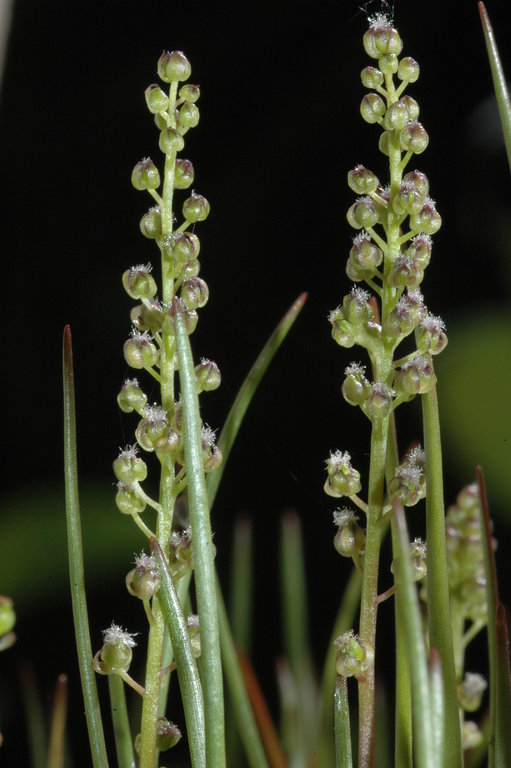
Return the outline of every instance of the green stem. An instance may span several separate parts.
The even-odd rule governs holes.
[[[118,767],[121,768],[132,768],[135,764],[135,759],[126,702],[124,682],[118,675],[113,674],[108,676],[109,693],[114,734]]]
[[[196,390],[192,354],[183,316],[183,310],[179,302],[175,301],[175,322],[181,393],[183,402],[183,428],[188,485],[188,494],[194,553],[196,594],[200,626],[206,737],[207,768],[225,768],[224,707],[217,604],[211,528],[207,493],[203,465],[198,397]]]
[[[362,586],[360,621],[359,633],[360,639],[374,650],[376,634],[379,559],[381,535],[381,517],[382,513],[386,457],[388,425],[388,417],[372,425],[371,441],[367,524],[366,531],[366,545],[364,559],[364,570]],[[359,768],[367,768],[373,764],[374,742],[374,664],[367,671],[363,680],[359,681]]]

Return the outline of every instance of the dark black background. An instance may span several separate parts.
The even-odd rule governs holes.
[[[367,465],[368,428],[362,416],[340,398],[341,373],[352,356],[332,343],[326,318],[350,287],[343,268],[352,237],[344,215],[353,198],[345,182],[347,170],[360,161],[384,175],[384,158],[377,152],[377,129],[363,123],[357,110],[363,92],[358,73],[367,62],[361,43],[367,13],[355,3],[305,0],[234,5],[211,2],[16,0],[3,88],[0,118],[4,326],[2,337],[3,467],[2,495],[62,484],[60,335],[66,322],[72,325],[76,371],[81,482],[111,487],[111,463],[119,446],[132,441],[133,422],[118,413],[114,397],[127,372],[121,346],[129,331],[129,301],[119,281],[124,268],[158,258],[156,248],[139,235],[138,220],[152,200],[130,186],[131,167],[143,156],[158,158],[157,133],[144,102],[143,89],[156,79],[155,68],[161,49],[183,49],[193,64],[191,81],[201,84],[200,125],[187,135],[185,155],[195,163],[195,189],[210,199],[211,217],[199,226],[202,272],[211,292],[192,340],[195,355],[215,358],[223,374],[222,388],[202,399],[204,419],[214,427],[220,426],[242,379],[278,319],[300,291],[309,291],[308,303],[255,398],[231,460],[213,514],[219,566],[225,577],[233,518],[242,511],[254,516],[259,577],[257,585],[256,660],[271,689],[273,659],[281,649],[276,593],[278,520],[284,507],[296,508],[303,522],[311,589],[311,628],[314,647],[321,654],[347,570],[330,547],[332,503],[322,492],[325,459],[332,448],[349,449],[362,471]],[[479,310],[509,300],[509,268],[501,265],[508,248],[499,238],[499,227],[509,214],[510,186],[503,145],[494,113],[476,111],[492,91],[476,2],[442,3],[398,0],[394,14],[408,54],[421,62],[421,79],[409,91],[417,100],[432,143],[416,165],[427,173],[444,222],[423,287],[429,308],[454,324],[461,309]],[[34,636],[29,616],[20,617],[20,631],[30,634],[45,684],[75,661],[67,627],[69,609],[58,606],[58,614],[42,607],[51,639]],[[497,2],[489,5],[507,72],[511,70],[508,42],[509,5]],[[419,434],[416,407],[400,414],[404,445]],[[450,473],[447,459],[447,486],[450,499],[468,478]],[[112,610],[97,595],[98,615],[109,623]],[[63,636],[66,649],[61,661],[49,655]],[[118,521],[113,506],[107,529]],[[40,541],[51,557],[52,541]]]

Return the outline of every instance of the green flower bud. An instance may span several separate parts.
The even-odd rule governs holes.
[[[132,659],[132,650],[136,643],[134,639],[134,635],[127,632],[119,626],[113,623],[110,627],[103,631],[103,647],[94,658],[94,667],[95,671],[101,674],[113,674],[128,670]]]
[[[150,600],[158,590],[161,582],[161,575],[153,556],[149,556],[142,552],[135,560],[135,568],[130,571],[126,577],[126,585],[130,594],[137,597],[142,600]]]
[[[386,156],[390,156],[390,144],[391,138],[393,134],[389,131],[383,131],[380,135],[378,145],[381,152]]]
[[[216,444],[216,432],[207,425],[203,425],[201,428],[201,440],[204,465],[204,472],[207,473],[212,471],[221,465],[223,458],[222,452],[221,451]]]
[[[158,75],[164,82],[168,83],[187,80],[190,76],[191,72],[191,66],[185,55],[180,51],[172,51],[174,52],[163,51],[158,61],[157,67]]]
[[[423,208],[425,201],[425,195],[420,192],[415,185],[409,182],[403,181],[392,199],[392,209],[400,216],[415,214],[419,213]]]
[[[147,404],[147,396],[144,394],[139,385],[137,379],[127,379],[122,386],[121,390],[117,398],[117,400],[120,410],[126,413],[130,413],[134,411],[141,413]]]
[[[146,503],[138,494],[134,485],[129,484],[119,481],[117,485],[117,493],[115,499],[116,504],[120,512],[127,515],[140,514],[146,509]]]
[[[351,323],[356,326],[365,325],[374,318],[374,310],[370,303],[370,294],[362,288],[354,287],[349,294],[346,295],[343,300],[343,309],[344,317]]]
[[[405,286],[410,289],[415,289],[422,281],[424,276],[424,272],[418,264],[405,255],[398,256],[393,264],[388,276],[388,281],[391,286]]]
[[[155,281],[151,274],[152,266],[149,262],[147,265],[140,265],[134,266],[124,272],[122,278],[122,282],[125,289],[129,296],[133,299],[151,298],[157,293],[157,286]]]
[[[207,303],[209,296],[209,289],[205,281],[198,277],[194,277],[183,282],[181,289],[180,296],[181,301],[186,308],[190,310],[194,310],[198,308],[202,308]]]
[[[433,355],[439,354],[446,347],[448,340],[445,331],[445,325],[441,318],[428,313],[423,319],[420,324],[417,336],[417,347],[423,353],[427,352]]]
[[[427,312],[424,306],[424,300],[421,292],[419,288],[414,289],[408,289],[407,293],[402,296],[402,298],[409,310],[415,327],[415,325],[421,321]]]
[[[358,516],[347,508],[334,511],[334,524],[339,528],[334,538],[334,546],[336,550],[341,556],[352,557],[357,555],[365,551],[365,534],[362,528],[358,524]]]
[[[189,279],[198,275],[200,271],[200,263],[198,259],[192,259],[183,266],[181,274],[182,274],[183,280]]]
[[[408,303],[404,297],[401,297],[392,311],[386,317],[383,323],[383,332],[387,339],[393,341],[395,345],[413,331],[415,326],[415,320],[409,307]]]
[[[405,95],[398,101],[406,108],[408,115],[408,119],[410,122],[417,121],[420,113],[420,108],[418,102],[409,95]]]
[[[405,506],[414,506],[425,494],[425,481],[422,466],[407,460],[396,468],[394,475],[388,486],[388,493],[390,498],[398,500]]]
[[[189,160],[181,159],[177,159],[175,165],[174,187],[177,189],[185,189],[191,186],[194,180],[194,169],[192,164]]]
[[[458,684],[457,690],[459,703],[465,712],[473,712],[480,708],[483,694],[487,687],[487,683],[483,676],[477,673],[466,672],[462,682]]]
[[[357,165],[354,169],[350,170],[348,174],[348,185],[357,195],[368,195],[376,191],[379,185],[379,180],[373,172],[361,165]]]
[[[152,333],[157,333],[161,331],[163,319],[163,309],[160,303],[156,298],[145,299],[145,303],[134,306],[130,312],[130,318],[134,327],[140,331],[146,331]]]
[[[170,258],[182,264],[187,263],[198,258],[200,248],[200,242],[198,237],[194,233],[186,232],[182,232],[175,235],[168,235],[162,244],[162,253],[165,258]]]
[[[216,389],[220,386],[221,380],[221,376],[220,371],[216,363],[203,357],[200,363],[195,368],[195,374],[196,388],[198,393],[205,391],[211,391]]]
[[[394,393],[391,388],[387,386],[384,382],[376,382],[372,384],[369,396],[361,407],[372,422],[377,422],[389,416],[392,410]]]
[[[345,370],[345,379],[342,385],[342,393],[346,401],[351,405],[361,405],[367,398],[370,392],[371,386],[365,375],[365,367],[357,363],[351,363]]]
[[[384,76],[382,72],[377,68],[370,66],[366,66],[361,72],[361,80],[363,85],[367,88],[372,89],[376,89],[382,85],[384,81]]]
[[[169,453],[176,452],[181,443],[181,439],[178,433],[169,427],[167,416],[163,408],[157,405],[147,406],[143,412],[143,416],[136,429],[135,434],[138,444],[145,450],[150,452],[154,450],[161,453]]]
[[[383,55],[392,54],[399,55],[402,49],[403,45],[401,38],[398,32],[384,15],[378,14],[375,18],[370,20],[370,26],[363,37],[363,42],[364,48],[368,56],[375,59],[380,59]]]
[[[127,484],[144,481],[147,476],[147,466],[143,460],[138,455],[138,446],[132,445],[121,451],[119,455],[113,463],[113,469],[117,479]]]
[[[389,53],[379,58],[378,63],[379,67],[383,74],[391,75],[396,73],[398,69],[399,61],[397,56],[393,53]]]
[[[339,675],[345,677],[355,676],[358,679],[363,679],[364,673],[374,664],[374,650],[367,644],[361,640],[354,634],[353,630],[349,630],[338,637],[334,642],[338,649],[336,664],[336,670]]]
[[[182,736],[179,727],[164,717],[159,717],[157,722],[156,741],[156,749],[162,752],[172,748],[181,740]]]
[[[0,596],[0,638],[4,638],[13,628],[16,622],[16,615],[14,609],[12,600],[8,597],[4,596]],[[3,644],[2,647],[6,647]]]
[[[178,579],[194,568],[192,535],[191,528],[187,528],[183,532],[173,531],[170,537],[169,544],[169,569],[174,580]]]
[[[155,206],[143,215],[140,221],[140,231],[147,239],[154,239],[160,237],[162,233],[161,211],[159,206]]]
[[[160,87],[158,84],[150,84],[145,91],[145,97],[147,106],[150,112],[154,114],[163,112],[168,109],[169,103],[169,98]]]
[[[177,129],[171,128],[164,125],[161,130],[159,138],[159,149],[165,154],[177,153],[183,149],[185,144],[183,137]]]
[[[158,352],[155,345],[152,342],[147,332],[142,333],[137,329],[133,329],[131,338],[124,343],[123,351],[125,360],[128,365],[136,369],[140,369],[153,366],[156,362],[158,357]]]
[[[419,538],[416,538],[410,545],[410,562],[412,569],[412,581],[419,581],[425,577],[427,573],[426,548],[426,543]],[[395,582],[399,583],[401,577],[400,574],[400,567],[399,558],[395,558],[392,562],[391,567],[391,571],[395,576]]]
[[[138,190],[156,190],[160,185],[160,176],[157,168],[150,158],[144,158],[137,163],[133,170],[131,180],[134,187]]]
[[[206,198],[193,192],[191,196],[185,200],[182,211],[184,218],[189,222],[193,223],[205,220],[209,214],[210,210],[210,206]]]
[[[420,69],[418,62],[410,56],[406,57],[403,57],[399,62],[397,73],[398,78],[402,81],[412,82],[410,83],[416,82],[419,77]]]
[[[194,104],[199,98],[200,96],[200,88],[198,85],[190,84],[186,84],[181,87],[179,91],[179,98]]]
[[[324,490],[329,495],[338,498],[345,496],[351,496],[355,495],[361,490],[360,473],[352,467],[350,453],[337,450],[335,453],[331,453],[326,463],[328,477],[325,483]]]
[[[400,100],[390,105],[385,114],[383,121],[383,125],[386,130],[402,130],[407,124],[409,120],[407,107]]]
[[[472,721],[465,721],[462,725],[462,745],[463,751],[467,751],[473,749],[481,744],[483,740],[483,735],[476,723]]]
[[[358,199],[349,209],[347,213],[347,219],[349,223],[353,228],[358,229],[373,227],[379,220],[379,215],[374,201],[369,196],[365,196]]]
[[[423,394],[432,390],[436,383],[436,377],[432,366],[430,357],[425,355],[417,354],[404,363],[396,372],[393,384],[394,389],[398,395],[402,394],[412,396],[419,394]]]
[[[386,111],[386,106],[384,100],[377,94],[372,92],[363,96],[360,107],[361,116],[367,123],[371,124],[380,123]]]
[[[193,103],[185,101],[178,111],[176,116],[177,118],[177,130],[183,135],[191,128],[196,127],[199,121],[200,113],[198,107]]]
[[[406,125],[401,132],[400,137],[400,143],[403,150],[417,154],[421,154],[427,148],[429,141],[429,137],[422,124],[416,121],[412,121]]]
[[[337,308],[329,313],[328,319],[332,327],[331,335],[336,342],[341,346],[348,348],[354,346],[356,341],[354,328],[350,322],[346,319],[342,307]]]
[[[441,226],[442,221],[441,217],[436,210],[434,203],[429,197],[423,207],[419,212],[410,216],[410,227],[412,231],[423,233],[429,235],[435,234]]]
[[[429,264],[431,256],[432,246],[432,241],[430,236],[423,233],[420,233],[411,240],[405,254],[409,259],[415,262],[424,270]]]
[[[373,243],[368,234],[364,230],[353,239],[353,245],[350,251],[346,271],[351,280],[358,281],[373,276],[376,269],[383,262],[383,253],[381,249]]]

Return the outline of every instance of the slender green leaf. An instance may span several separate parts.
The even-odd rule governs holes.
[[[511,717],[511,687],[508,630],[506,620],[506,611],[504,605],[499,602],[496,608],[496,639],[497,643],[496,654],[496,712],[495,735],[495,768],[508,768],[511,764],[511,731],[510,727]]]
[[[177,299],[174,304],[180,387],[183,404],[183,422],[184,446],[189,506],[193,540],[196,591],[200,628],[206,739],[207,768],[225,768],[225,734],[223,689],[215,576],[210,518],[203,464],[201,437],[201,426],[191,347],[185,326],[182,307]]]
[[[426,498],[427,560],[435,566],[428,569],[427,583],[428,595],[428,626],[430,647],[436,647],[440,655],[444,678],[445,724],[445,768],[459,768],[462,764],[462,753],[455,666],[453,645],[445,537],[445,520],[441,442],[437,393],[435,388],[422,396],[422,402],[424,441],[426,460],[425,470],[427,493]]]
[[[307,299],[307,293],[302,293],[293,303],[276,327],[256,359],[245,379],[230,409],[218,440],[218,445],[222,452],[223,460],[221,466],[210,474],[207,479],[208,496],[210,507],[212,507],[231,449],[249,404],[262,378],[275,354],[292,326]]]
[[[67,528],[70,578],[73,614],[80,672],[90,744],[94,768],[106,768],[108,764],[94,669],[87,610],[78,487],[74,385],[71,332],[67,325],[64,331],[63,348],[64,420],[64,456]]]
[[[47,744],[46,720],[42,702],[37,687],[34,670],[31,663],[24,661],[20,664],[21,691],[23,699],[24,713],[27,731],[27,739],[30,756],[30,768],[46,768]]]
[[[508,160],[511,169],[511,102],[492,26],[485,6],[483,2],[479,2],[478,4],[490,65],[504,138]]]
[[[244,681],[238,660],[236,650],[220,588],[218,588],[218,606],[221,642],[221,649],[226,680],[233,706],[233,712],[249,764],[253,768],[267,768],[268,764]]]
[[[350,725],[350,714],[349,710],[347,678],[343,677],[337,676],[337,681],[335,686],[334,699],[335,746],[335,768],[352,768],[352,751]]]
[[[182,700],[185,716],[192,764],[193,768],[200,768],[206,766],[204,705],[201,684],[196,663],[191,646],[188,630],[179,599],[164,555],[156,538],[151,538],[150,546],[159,568],[162,577],[160,589],[158,595],[166,621],[174,651]]]
[[[61,674],[58,678],[54,699],[50,732],[50,737],[48,749],[47,768],[63,768],[65,757],[65,742],[66,730],[68,690],[67,689],[67,675]]]
[[[118,768],[134,768],[135,764],[135,758],[127,708],[124,683],[120,676],[114,674],[108,676],[110,703],[117,758]]]

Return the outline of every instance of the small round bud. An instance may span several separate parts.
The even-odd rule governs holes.
[[[365,367],[357,363],[351,363],[345,370],[345,379],[342,385],[342,393],[346,401],[351,405],[361,405],[367,398],[370,392],[371,386],[365,375]]]
[[[334,546],[336,550],[341,556],[352,557],[364,552],[365,548],[365,534],[362,528],[358,524],[358,516],[354,514],[351,510],[346,508],[334,511],[334,524],[339,528],[334,538]]]
[[[354,238],[352,247],[349,254],[349,259],[347,263],[346,270],[348,277],[356,282],[373,276],[377,267],[383,262],[383,251],[373,243],[368,234],[363,229],[362,232]]]
[[[483,740],[483,735],[478,726],[474,721],[464,721],[462,727],[462,745],[463,751],[467,751],[473,749],[481,744]]]
[[[117,486],[117,493],[115,499],[116,504],[120,512],[127,515],[140,514],[146,509],[146,502],[138,494],[134,485],[124,483],[120,480]]]
[[[164,82],[168,83],[187,80],[190,76],[191,72],[191,66],[185,55],[180,51],[172,51],[174,52],[163,51],[158,61],[157,67],[158,75]]]
[[[334,642],[338,649],[336,664],[336,670],[338,674],[344,677],[354,676],[358,679],[363,678],[364,673],[374,664],[374,650],[354,634],[352,629],[338,637]]]
[[[153,556],[149,556],[142,552],[135,560],[135,568],[130,571],[126,577],[126,585],[130,594],[137,597],[142,600],[148,600],[152,598],[159,588],[161,581],[161,575]]]
[[[416,354],[404,363],[396,372],[393,384],[395,390],[398,395],[403,394],[409,396],[426,393],[432,390],[436,383],[436,376],[434,372],[430,357],[425,355]]]
[[[383,382],[377,382],[372,384],[371,390],[369,396],[362,406],[363,410],[372,422],[378,422],[389,416],[392,410],[393,402],[393,390]]]
[[[222,453],[216,444],[216,432],[206,424],[201,427],[201,438],[204,467],[204,472],[206,473],[210,472],[219,467],[223,459]]]
[[[198,85],[190,84],[185,84],[180,88],[179,93],[179,98],[194,104],[199,98],[200,96],[200,88]]]
[[[339,450],[331,454],[326,463],[328,477],[325,483],[324,490],[328,495],[339,498],[345,496],[351,496],[355,495],[361,490],[360,473],[352,467],[350,454],[346,452],[342,452]]]
[[[178,158],[176,161],[175,166],[174,187],[177,189],[186,189],[191,186],[194,180],[194,169],[192,163],[188,160]]]
[[[481,674],[466,672],[462,682],[457,686],[458,694],[458,702],[465,712],[473,712],[480,708],[483,694],[487,687],[487,682]]]
[[[128,670],[132,659],[132,650],[136,643],[134,639],[134,635],[127,632],[119,626],[113,623],[110,627],[103,631],[103,647],[94,658],[94,667],[95,671],[101,674],[113,674]]]
[[[182,734],[179,727],[164,717],[159,717],[157,722],[156,741],[156,749],[162,752],[169,750],[177,744],[182,739]]]
[[[193,192],[191,196],[185,200],[182,211],[184,218],[188,221],[192,223],[205,220],[209,214],[210,210],[210,206],[206,198]]]
[[[420,113],[420,108],[418,102],[409,95],[405,95],[399,100],[401,104],[405,106],[408,114],[408,119],[410,122],[417,121]]]
[[[384,15],[378,14],[375,18],[370,20],[370,26],[363,37],[363,42],[364,48],[368,56],[375,59],[379,59],[383,56],[389,54],[399,55],[402,49],[403,44],[400,36],[398,32]]]
[[[117,400],[120,410],[126,413],[130,413],[134,411],[141,413],[145,407],[147,402],[147,397],[143,392],[136,379],[127,379],[124,383],[118,396]]]
[[[169,98],[163,91],[158,84],[150,84],[145,91],[145,97],[147,106],[150,112],[154,114],[164,112],[169,107]]]
[[[187,618],[187,627],[193,654],[195,658],[199,658],[201,654],[200,628],[199,617],[198,615],[189,615]]]
[[[180,298],[182,303],[187,309],[192,310],[203,307],[207,303],[209,296],[209,289],[205,281],[198,277],[194,277],[184,281],[181,287]]]
[[[196,127],[199,121],[200,113],[198,107],[193,103],[185,101],[177,113],[177,130],[183,135],[191,128]]]
[[[145,332],[141,333],[138,329],[133,329],[131,338],[124,343],[123,351],[125,360],[128,365],[136,369],[140,369],[153,366],[156,362],[158,357],[158,352],[155,345],[152,342],[149,335]]]
[[[143,304],[135,305],[130,311],[130,318],[134,327],[140,331],[146,331],[152,333],[157,333],[162,330],[163,310],[162,306],[156,298],[145,299]]]
[[[140,230],[143,235],[149,239],[154,239],[160,237],[162,233],[161,212],[159,205],[150,208],[148,212],[144,214],[140,221]]]
[[[374,315],[374,310],[370,303],[370,295],[368,291],[358,287],[354,287],[349,294],[346,295],[343,300],[343,312],[346,319],[355,326],[362,326],[373,320]]]
[[[331,335],[336,342],[341,346],[348,348],[354,346],[356,340],[355,337],[355,333],[352,324],[346,319],[342,307],[337,308],[329,313],[328,320],[332,327]]]
[[[150,158],[144,158],[137,163],[133,170],[131,180],[134,187],[138,190],[156,190],[160,185],[160,176],[157,168]]]
[[[417,154],[421,154],[427,148],[429,141],[429,137],[422,124],[416,121],[412,121],[406,125],[401,132],[400,139],[401,147],[405,150]]]
[[[424,475],[423,470],[424,461],[422,452],[422,461],[419,463],[416,459],[416,454],[412,453],[402,464],[396,467],[394,475],[388,486],[388,491],[390,499],[396,499],[406,506],[414,506],[420,499],[424,497],[426,492]]]
[[[383,323],[383,331],[386,337],[391,340],[396,344],[401,340],[412,332],[415,326],[415,321],[407,302],[401,297],[392,311],[386,317]]]
[[[374,202],[369,196],[365,196],[358,199],[349,209],[347,213],[347,219],[350,225],[356,229],[369,228],[374,226],[379,221],[379,215]]]
[[[388,276],[389,283],[394,286],[405,286],[410,289],[416,288],[422,281],[424,276],[424,272],[418,264],[410,259],[405,255],[398,256],[393,264]]]
[[[348,174],[348,185],[357,195],[368,195],[376,191],[379,185],[379,180],[373,172],[361,165],[357,165],[354,169],[350,170]]]
[[[162,244],[162,253],[164,257],[173,259],[182,264],[185,264],[193,260],[197,259],[200,249],[200,242],[198,237],[194,233],[186,232],[182,232],[175,235],[170,235],[166,237]]]
[[[420,69],[418,62],[411,57],[407,56],[402,58],[399,62],[397,73],[398,77],[401,81],[416,82],[419,77]]]
[[[117,479],[126,484],[131,484],[135,482],[141,482],[145,480],[147,476],[147,466],[143,460],[138,456],[138,446],[132,445],[121,451],[119,455],[113,462],[113,469]]]
[[[392,209],[400,216],[415,214],[419,213],[423,208],[425,201],[425,197],[412,183],[403,181],[398,189],[392,199]]]
[[[405,254],[409,259],[415,262],[424,270],[429,265],[432,249],[432,241],[430,236],[423,233],[420,233],[411,240]]]
[[[410,217],[410,227],[412,231],[420,232],[429,235],[433,235],[440,229],[442,222],[441,216],[436,210],[434,202],[428,198],[420,211]]]
[[[416,538],[410,545],[409,558],[410,556],[410,564],[412,568],[412,581],[419,581],[427,575],[426,548],[426,543],[419,538]],[[400,578],[400,565],[399,558],[392,560],[391,571],[395,576],[395,582],[399,584]]]
[[[390,144],[392,133],[388,131],[383,131],[380,135],[378,143],[379,150],[386,156],[390,156]]]
[[[0,596],[0,638],[2,638],[12,630],[16,622],[16,615],[14,609],[12,600],[8,597],[4,596]]]
[[[398,69],[399,61],[397,56],[393,53],[389,53],[379,58],[378,63],[380,69],[384,75],[386,74],[391,75],[396,73]]]
[[[407,125],[409,118],[407,107],[400,100],[390,105],[385,114],[383,122],[383,125],[386,130],[402,130]]]
[[[162,127],[159,139],[159,146],[161,151],[165,154],[177,153],[183,149],[185,142],[180,132],[176,129],[170,128],[165,125]]]
[[[124,272],[122,278],[123,285],[126,291],[131,298],[136,300],[144,298],[151,298],[157,293],[157,286],[155,281],[151,274],[152,267],[149,263],[146,265],[141,265],[133,266]]]
[[[372,92],[363,96],[360,107],[360,111],[363,119],[370,124],[380,123],[386,111],[386,107],[382,98],[377,94]]]
[[[382,72],[377,68],[370,66],[366,66],[361,72],[361,80],[363,85],[367,88],[372,89],[376,89],[382,85],[384,81],[384,76]]]
[[[195,377],[197,392],[199,393],[203,391],[212,391],[218,388],[221,382],[221,376],[220,371],[216,363],[210,360],[203,358],[200,363],[195,368]]]
[[[173,531],[170,537],[169,544],[169,569],[174,580],[178,579],[194,568],[192,535],[191,528],[187,528],[181,533],[177,531]]]
[[[445,325],[441,318],[428,313],[421,322],[417,336],[417,343],[418,349],[422,352],[428,352],[433,355],[438,354],[446,347],[448,340],[445,331]]]
[[[139,423],[135,431],[135,436],[139,445],[145,450],[150,452],[154,450],[164,453],[169,452],[176,451],[180,445],[181,440],[179,435],[169,427],[167,416],[163,408],[157,405],[147,406],[143,412],[143,417]]]

